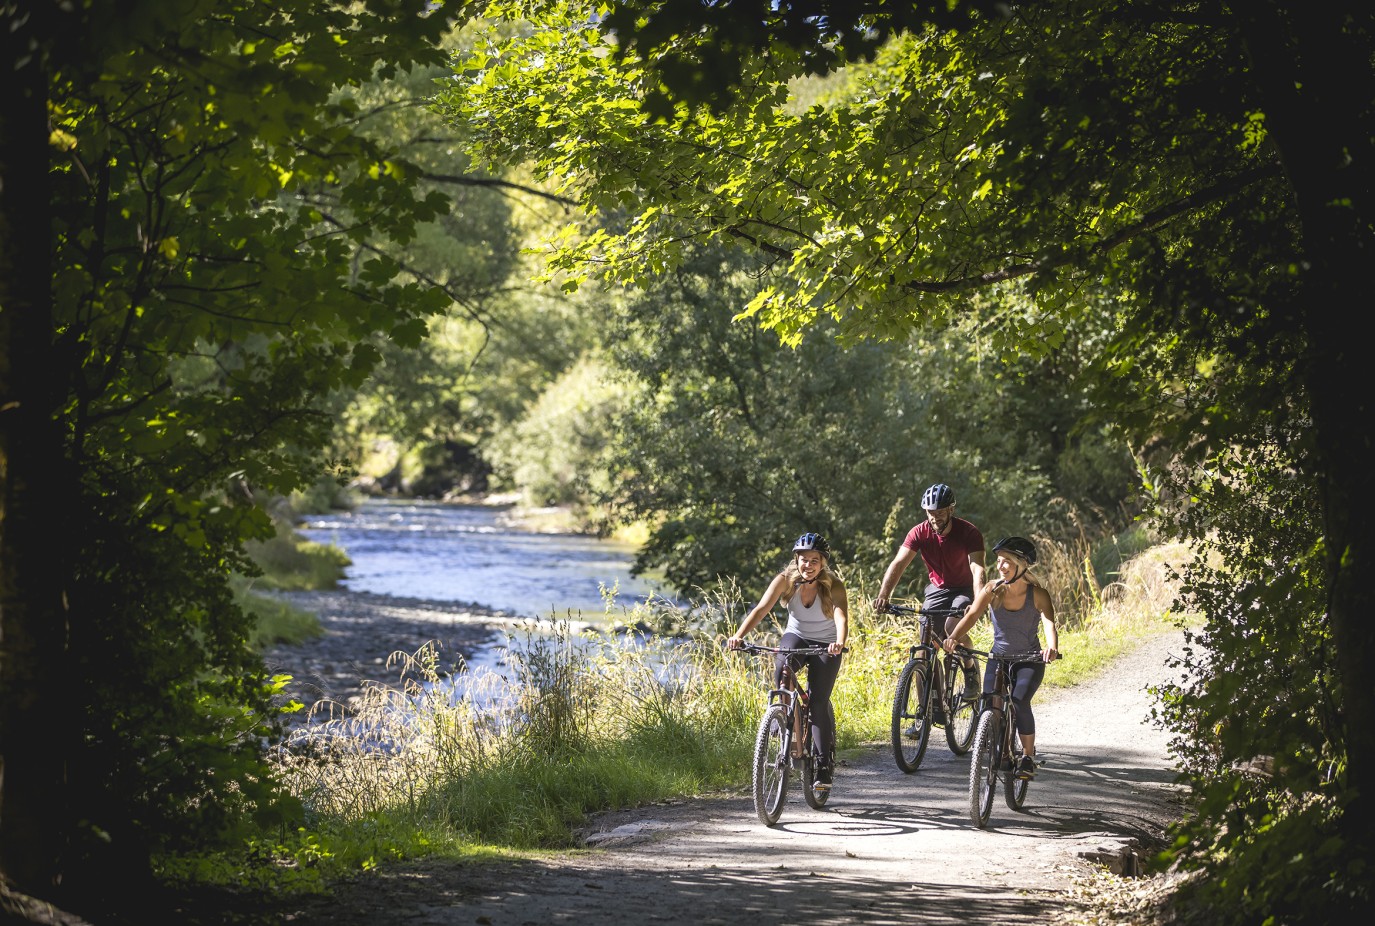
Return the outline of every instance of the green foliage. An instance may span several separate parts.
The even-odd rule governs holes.
[[[1369,899],[1369,872],[1359,854],[1351,852],[1339,824],[1349,792],[1340,695],[1335,684],[1319,527],[1310,516],[1317,504],[1314,481],[1295,472],[1287,454],[1272,446],[1266,451],[1230,452],[1210,462],[1205,479],[1186,486],[1195,497],[1170,525],[1179,533],[1198,538],[1199,553],[1185,570],[1181,605],[1206,617],[1181,658],[1189,681],[1166,691],[1161,714],[1178,735],[1173,745],[1197,795],[1197,808],[1177,830],[1177,841],[1167,858],[1187,868],[1225,867],[1226,877],[1210,879],[1191,889],[1193,901],[1214,908],[1217,922],[1248,923],[1273,915],[1285,923],[1322,913],[1335,916]]]
[[[615,384],[605,364],[585,355],[549,386],[530,407],[525,416],[504,431],[496,433],[484,447],[485,455],[508,483],[520,487],[528,503],[537,506],[569,505],[581,511],[589,500],[610,491],[605,473],[599,466],[614,436],[613,420],[631,402],[624,389]]]
[[[436,65],[452,14],[417,1],[260,4],[234,0],[213,5],[77,4],[34,58],[46,67],[53,154],[48,178],[6,175],[5,184],[50,183],[52,214],[32,218],[52,235],[50,375],[73,519],[58,573],[70,581],[67,637],[73,711],[58,710],[56,745],[72,771],[66,795],[55,795],[51,830],[62,834],[64,887],[89,893],[78,904],[102,908],[101,891],[125,891],[151,854],[238,840],[251,828],[299,822],[300,806],[277,791],[260,746],[274,732],[273,688],[253,648],[254,620],[232,599],[231,577],[257,573],[244,544],[265,557],[273,547],[273,523],[256,499],[287,494],[334,467],[322,462],[333,429],[332,394],[358,388],[381,360],[374,339],[412,344],[450,297],[410,275],[384,248],[404,244],[448,207],[443,197],[417,185],[418,169],[359,128],[366,106],[354,92],[396,72],[396,64]]]
[[[637,569],[660,568],[679,590],[708,589],[728,574],[752,586],[777,570],[793,537],[806,529],[826,533],[844,565],[885,563],[920,513],[920,494],[936,480],[957,485],[961,515],[975,521],[991,540],[1009,533],[1067,533],[1079,517],[1103,523],[1093,515],[1126,497],[1133,477],[1129,455],[1104,430],[1078,429],[1086,404],[1072,387],[1073,344],[1044,357],[1032,351],[990,373],[966,330],[911,339],[904,343],[840,345],[825,338],[809,339],[793,350],[768,333],[733,321],[733,313],[757,278],[718,250],[704,250],[642,293],[628,296],[607,332],[608,355],[637,381],[638,400],[627,406],[605,463],[615,475],[605,504],[615,517],[648,522],[651,535],[638,553]],[[1087,452],[1104,462],[1092,480],[1057,479]],[[920,568],[906,577],[918,592],[926,579]]]
[[[856,7],[825,42],[822,19],[797,24],[781,9],[742,18],[737,4],[675,9],[628,0],[600,21],[585,9],[510,4],[538,25],[463,62],[443,106],[469,123],[478,154],[523,162],[581,196],[587,228],[552,240],[550,267],[573,285],[594,278],[642,286],[688,266],[703,243],[735,241],[767,266],[732,308],[815,360],[821,350],[807,342],[835,336],[906,344],[913,330],[950,329],[957,319],[977,355],[997,364],[1047,362],[1063,371],[1064,389],[1122,436],[1146,474],[1168,533],[1217,554],[1186,573],[1185,605],[1205,617],[1187,686],[1169,720],[1193,745],[1184,748],[1202,802],[1199,818],[1185,830],[1178,857],[1210,874],[1203,888],[1230,922],[1248,922],[1269,908],[1321,923],[1357,908],[1370,848],[1374,701],[1364,680],[1364,579],[1369,572],[1369,494],[1358,461],[1369,457],[1369,401],[1360,376],[1363,364],[1333,306],[1358,302],[1365,291],[1353,268],[1370,248],[1370,118],[1336,102],[1343,92],[1369,97],[1372,29],[1370,12],[1298,10],[1292,3],[1219,8],[1214,15],[1151,0],[1105,5],[1071,1],[1002,8],[996,16],[971,15],[958,32],[921,3]],[[771,484],[746,483],[780,521],[806,496],[811,520],[819,510],[841,510],[746,429],[718,427],[708,413],[750,406],[706,401],[673,434],[714,456],[631,473],[649,492],[735,485],[729,455],[739,445],[759,467],[748,472],[786,473],[803,487],[786,498]],[[692,511],[696,517],[665,520],[653,541],[664,558],[720,546],[726,559],[766,548],[761,535],[736,539],[735,511],[749,509],[744,492],[718,507],[643,502],[643,510]],[[1120,461],[1109,440],[1074,446],[1069,431],[1037,433],[1060,441],[1047,482],[1069,484],[1113,507]],[[809,108],[793,105],[797,77],[875,52],[873,62]],[[1011,379],[986,423],[1035,415],[1041,399],[1031,379]],[[1277,772],[1261,785],[1237,789],[1232,767],[1273,756]],[[1075,558],[1095,603],[1101,563]],[[854,409],[845,387],[864,375],[852,368],[826,386]],[[1298,912],[1295,900],[1313,885],[1324,885],[1312,911]],[[867,483],[890,481],[847,459],[847,474]],[[844,536],[866,533],[837,523],[805,524]],[[945,7],[958,15],[988,11],[972,3]],[[1313,827],[1298,847],[1283,842],[1304,825]],[[660,402],[691,408],[681,389]],[[1094,433],[1076,414],[1077,440]],[[709,558],[684,567],[699,578]]]
[[[929,24],[945,29],[967,28],[982,17],[1006,16],[1006,6],[993,0],[913,0],[907,3],[867,2],[863,0],[814,0],[805,4],[676,4],[637,0],[620,0],[600,21],[605,31],[616,36],[620,47],[633,50],[645,61],[649,87],[645,108],[668,117],[675,101],[708,106],[717,111],[730,108],[748,74],[760,66],[761,51],[783,36],[803,73],[825,73],[848,61],[865,60],[874,54],[887,31],[919,31]],[[707,41],[685,43],[681,37],[700,35]]]

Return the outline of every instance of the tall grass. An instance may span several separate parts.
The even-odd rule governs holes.
[[[460,662],[444,666],[433,647],[393,657],[396,685],[372,685],[355,711],[303,727],[277,755],[278,771],[310,811],[312,833],[331,846],[335,865],[355,865],[378,856],[472,852],[482,847],[521,850],[569,846],[572,829],[589,812],[724,789],[746,790],[754,732],[772,680],[772,661],[722,649],[722,637],[734,629],[746,605],[729,586],[677,618],[676,634],[578,633],[558,622],[553,633],[529,632],[512,638],[499,669],[471,670]],[[1172,591],[1170,565],[1183,551],[1157,547],[1123,564],[1112,581],[1099,587],[1082,568],[1087,551],[1079,547],[1059,548],[1043,539],[1041,579],[1050,589],[1073,588],[1061,627],[1061,647],[1070,655],[1046,674],[1049,687],[1085,677],[1140,636],[1168,627]],[[917,632],[911,621],[873,613],[863,579],[851,582],[852,629],[835,699],[840,751],[888,741],[893,684]],[[646,628],[672,622],[653,606],[625,612],[624,626]],[[991,633],[986,618],[974,630],[975,645],[986,649]],[[764,639],[780,630],[776,624],[760,632]]]

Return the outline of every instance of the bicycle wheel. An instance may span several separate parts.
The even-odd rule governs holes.
[[[913,659],[908,662],[901,672],[895,692],[892,711],[891,736],[894,757],[899,768],[906,773],[915,772],[920,765],[928,743],[931,724],[930,706],[930,668],[925,661]]]
[[[1001,713],[993,710],[986,710],[981,715],[974,740],[970,769],[969,788],[969,806],[971,818],[977,827],[984,828],[989,817],[1001,759]]]
[[[790,770],[788,752],[790,733],[787,714],[781,705],[775,704],[767,708],[759,724],[753,758],[753,793],[755,808],[759,818],[766,826],[773,826],[779,818],[786,798]]]
[[[802,782],[806,801],[811,808],[819,810],[823,808],[829,799],[830,793],[829,788],[819,791],[815,790],[815,758],[810,756],[803,760]]]
[[[1024,751],[1014,723],[1009,719],[1012,728],[1010,736],[1011,743],[1010,752],[1010,768],[1004,776],[1004,795],[1008,807],[1015,811],[1022,811],[1030,781],[1017,777],[1016,771]]]
[[[947,672],[946,715],[945,733],[948,746],[955,755],[963,755],[968,752],[972,743],[979,714],[979,698],[967,699],[963,696],[963,678],[953,679],[958,673]]]

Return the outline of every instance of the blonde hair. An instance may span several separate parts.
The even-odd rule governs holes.
[[[833,594],[833,589],[843,590],[845,586],[840,576],[830,568],[829,557],[823,555],[822,568],[816,580],[820,596],[822,611],[827,618],[833,618],[835,608]],[[795,556],[780,574],[787,579],[788,584],[781,597],[782,602],[787,603],[802,583]]]
[[[999,550],[996,556],[1005,557],[1017,563],[1020,568],[1020,578],[1025,580],[1032,590],[1041,586],[1031,571],[1034,566],[1018,555],[1007,550]],[[997,586],[994,590],[992,598],[994,603],[1001,606],[1008,587],[1007,584]],[[996,582],[1001,581],[996,579],[991,581]]]

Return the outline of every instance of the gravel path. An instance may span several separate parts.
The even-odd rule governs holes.
[[[387,867],[339,887],[332,897],[298,901],[281,919],[300,925],[363,926],[399,921],[421,926],[571,923],[591,919],[608,924],[850,924],[998,924],[1027,915],[1060,923],[1100,922],[1107,894],[1142,895],[1151,879],[1119,878],[1109,872],[1132,874],[1140,846],[1150,844],[1182,810],[1183,791],[1174,783],[1166,735],[1149,723],[1149,687],[1166,679],[1165,659],[1183,642],[1177,632],[1146,640],[1096,679],[1069,689],[1043,689],[1037,700],[1038,743],[1044,764],[1021,813],[1009,810],[998,795],[986,830],[973,828],[967,812],[968,757],[952,756],[937,730],[920,770],[909,776],[897,769],[886,742],[852,750],[841,759],[831,800],[821,812],[806,807],[795,787],[778,825],[765,828],[755,817],[748,789],[597,815],[579,833],[584,849],[495,864],[468,865],[432,860]],[[499,631],[479,635],[476,610],[436,610],[412,605],[387,616],[417,630],[442,626],[457,647],[489,645]],[[350,677],[377,658],[375,646],[347,664]],[[328,624],[345,636],[344,602]]]

